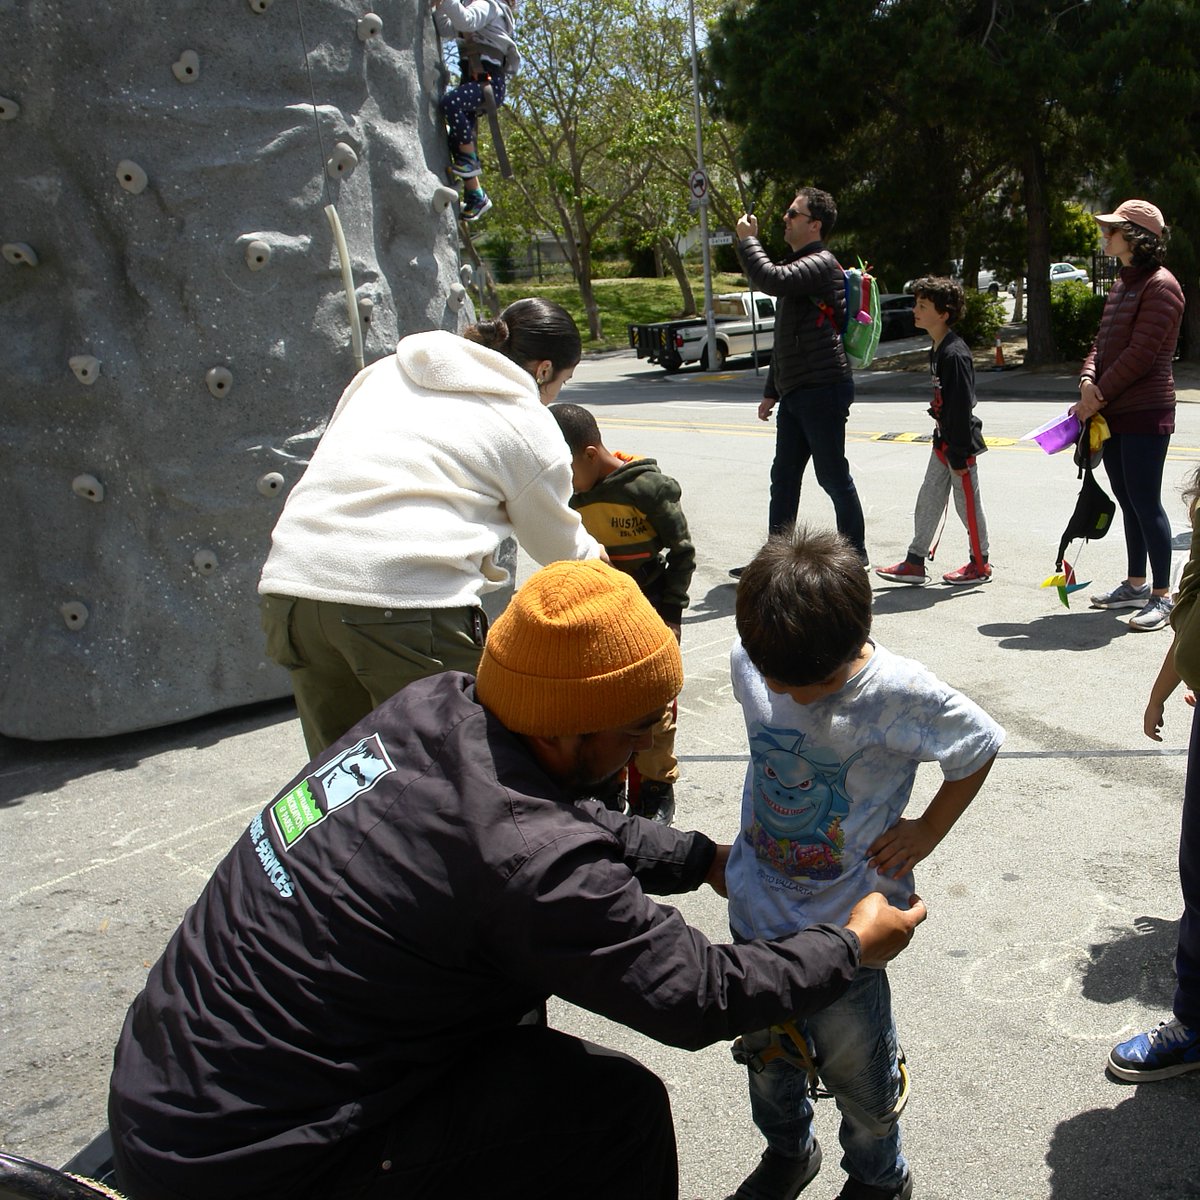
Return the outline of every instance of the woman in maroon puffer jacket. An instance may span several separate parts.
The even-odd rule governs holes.
[[[1175,397],[1172,362],[1184,306],[1182,291],[1174,276],[1162,266],[1168,232],[1159,208],[1145,200],[1123,201],[1112,214],[1097,215],[1107,252],[1123,264],[1105,305],[1097,337],[1080,373],[1080,401],[1071,409],[1081,421],[1101,410],[1113,436],[1105,445],[1103,462],[1123,518],[1128,575],[1114,590],[1090,597],[1092,608],[1138,608],[1127,624],[1135,631],[1150,631],[1166,627],[1170,614],[1171,526],[1161,502],[1161,484],[1170,436],[1174,431]]]

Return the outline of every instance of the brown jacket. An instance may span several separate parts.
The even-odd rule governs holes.
[[[1184,306],[1182,291],[1174,276],[1163,267],[1146,268],[1122,267],[1106,301],[1096,339],[1082,369],[1080,378],[1094,380],[1104,398],[1106,419],[1139,410],[1174,408],[1175,390],[1171,366]]]
[[[764,395],[775,399],[794,388],[826,385],[851,377],[852,372],[838,332],[845,320],[845,279],[840,265],[818,240],[773,265],[757,238],[749,237],[741,240],[738,248],[751,288],[777,298],[773,350]],[[829,319],[815,301],[833,308],[834,320]]]

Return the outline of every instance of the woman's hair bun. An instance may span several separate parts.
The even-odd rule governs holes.
[[[464,337],[487,348],[503,352],[504,348],[509,341],[510,333],[507,322],[502,318],[482,320],[466,328],[463,333]]]

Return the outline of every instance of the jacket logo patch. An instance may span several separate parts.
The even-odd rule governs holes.
[[[332,813],[372,789],[379,780],[396,769],[377,734],[363,739],[308,776],[270,807],[273,822],[286,852],[311,829],[322,822]]]

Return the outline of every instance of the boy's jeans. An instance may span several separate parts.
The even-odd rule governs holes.
[[[886,1188],[899,1187],[907,1170],[895,1108],[900,1088],[896,1033],[891,1011],[889,982],[884,970],[861,969],[848,990],[838,1001],[796,1025],[807,1037],[824,1086],[833,1094],[843,1115],[839,1135],[843,1150],[842,1167],[850,1177],[868,1185]],[[781,1058],[774,1059],[761,1073],[749,1072],[749,1087],[753,1120],[774,1150],[789,1157],[801,1157],[812,1151],[812,1104],[806,1092],[807,1075]]]

